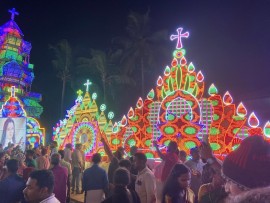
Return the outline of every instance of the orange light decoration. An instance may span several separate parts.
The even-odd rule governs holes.
[[[146,154],[148,158],[154,158],[158,156],[152,147],[152,140],[156,140],[160,146],[167,146],[169,142],[173,140],[177,142],[180,149],[189,153],[190,148],[200,145],[200,141],[208,141],[216,157],[222,159],[230,152],[236,149],[243,139],[256,133],[264,134],[259,125],[259,121],[254,113],[247,119],[247,111],[242,102],[236,107],[229,92],[226,92],[222,97],[213,83],[208,89],[209,96],[205,96],[204,85],[204,76],[201,71],[196,72],[193,63],[188,64],[185,56],[186,52],[183,48],[181,38],[189,36],[187,32],[183,37],[182,28],[177,29],[178,35],[171,36],[171,39],[177,39],[177,47],[173,54],[171,63],[171,67],[167,66],[164,71],[164,75],[158,77],[156,88],[151,90],[145,100],[139,99],[134,109],[128,111],[128,123],[124,128],[118,129],[118,132],[112,134],[112,137],[116,137],[122,140],[122,145],[127,151],[131,146],[135,145]],[[264,132],[265,136],[270,138],[270,123],[268,122],[264,128]],[[116,146],[111,143],[112,148]]]
[[[229,105],[233,103],[233,99],[229,92],[228,91],[224,94],[223,98],[223,102],[225,105]]]
[[[243,104],[242,102],[238,105],[237,110],[237,115],[241,117],[245,117],[247,114],[247,110]]]

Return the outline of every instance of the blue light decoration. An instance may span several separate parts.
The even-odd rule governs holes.
[[[23,39],[24,36],[21,30],[15,21],[15,16],[20,14],[14,8],[8,11],[11,13],[11,19],[0,27],[0,89],[0,104],[1,106],[6,102],[9,97],[9,90],[11,86],[15,86],[17,90],[17,96],[21,101],[28,116],[39,118],[43,111],[43,107],[39,103],[42,98],[41,94],[37,93],[31,92],[31,86],[34,79],[34,74],[33,69],[34,65],[30,63],[30,52],[32,48],[31,44]]]

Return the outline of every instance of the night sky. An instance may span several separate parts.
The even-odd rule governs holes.
[[[57,77],[51,63],[52,57],[48,48],[48,44],[54,44],[65,37],[76,50],[79,46],[81,53],[91,48],[105,50],[109,47],[112,37],[125,35],[125,28],[127,24],[127,16],[130,11],[145,13],[149,7],[153,31],[166,29],[170,34],[174,34],[177,27],[182,26],[184,30],[190,32],[190,38],[182,40],[187,53],[187,60],[193,62],[197,70],[201,69],[205,77],[207,90],[211,83],[215,83],[222,96],[228,89],[237,105],[242,100],[249,113],[253,110],[263,123],[270,119],[270,9],[270,0],[244,0],[240,1],[234,0],[190,0],[186,1],[178,0],[157,0],[153,1],[141,0],[76,0],[71,1],[67,0],[19,0],[15,1],[9,0],[0,0],[0,24],[2,25],[10,19],[10,15],[7,10],[15,7],[20,14],[15,20],[24,34],[24,39],[32,43],[32,49],[30,62],[34,64],[35,79],[32,86],[32,91],[42,93],[44,111],[41,117],[41,124],[46,127],[48,133],[52,134],[52,127],[61,118],[59,114],[61,91],[61,82]],[[115,112],[117,119],[127,112],[130,106],[134,106],[140,94],[140,86],[130,87],[134,94],[118,94],[118,102],[108,105]],[[155,86],[157,77],[162,74],[166,65],[170,63],[171,57],[164,57],[163,62],[148,76],[145,93]],[[68,84],[65,102],[65,109],[69,109],[73,105],[76,96],[75,92]],[[176,42],[168,42],[172,52]]]

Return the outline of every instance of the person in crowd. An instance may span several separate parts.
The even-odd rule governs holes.
[[[26,158],[25,162],[27,167],[32,167],[36,168],[36,161],[34,159],[34,154],[35,154],[33,150],[27,150],[26,153]]]
[[[45,169],[49,169],[50,165],[50,162],[49,157],[47,153],[47,149],[46,148],[42,148],[41,151],[41,156],[37,157],[36,159],[37,169],[40,170]]]
[[[155,195],[156,185],[155,178],[153,172],[147,167],[146,162],[147,164],[147,159],[144,153],[136,153],[134,156],[134,158],[135,166],[138,171],[138,176],[137,174],[135,189],[137,193],[140,198],[141,203],[155,203],[156,201]]]
[[[17,173],[19,176],[23,177],[23,172],[26,167],[25,162],[26,157],[25,156],[23,153],[19,152],[20,153],[16,154],[14,158],[17,160],[18,160],[19,167]]]
[[[114,182],[113,180],[114,186],[115,186],[113,191],[112,196],[111,196],[102,202],[103,203],[141,203],[140,199],[137,193],[133,190],[128,189],[127,186],[128,184],[129,186],[130,178],[130,173],[127,169],[123,168],[119,168],[115,171],[114,176]]]
[[[0,152],[1,154],[4,150],[3,146],[0,142]]]
[[[178,149],[178,147],[176,142],[174,141],[170,141],[169,145],[168,145],[166,154],[164,154],[160,151],[156,141],[154,141],[153,144],[159,157],[162,159],[162,162],[160,166],[159,165],[161,171],[160,174],[161,177],[156,177],[157,179],[156,183],[157,187],[156,194],[157,198],[157,202],[160,202],[162,197],[162,193],[163,187],[167,178],[170,173],[170,172],[176,163],[179,162],[178,153],[177,155]],[[156,176],[160,176],[156,173],[155,174]]]
[[[73,144],[69,143],[67,144],[66,145],[64,151],[64,160],[67,162],[71,163],[72,159],[72,145]]]
[[[51,163],[53,167],[52,167],[51,171],[53,172],[55,179],[54,185],[54,189],[55,197],[62,203],[66,203],[67,191],[67,190],[68,170],[64,167],[60,166],[60,163],[61,157],[59,153],[54,153],[56,154],[52,154],[51,159]]]
[[[54,187],[54,176],[51,170],[38,170],[32,172],[29,177],[26,184],[26,188],[23,191],[25,200],[29,203],[56,203],[60,203],[60,202],[55,196],[53,193]]]
[[[61,156],[60,164],[61,166],[66,168],[68,171],[67,187],[67,202],[70,202],[70,188],[71,182],[72,172],[72,168],[70,163],[65,161],[64,158],[64,150],[59,150],[58,152]]]
[[[7,177],[8,173],[6,168],[5,167],[6,158],[5,157],[5,152],[1,152],[0,155],[0,181]]]
[[[131,163],[131,167],[130,172],[131,174],[136,175],[138,174],[138,171],[135,169],[134,156],[137,152],[138,150],[137,146],[134,145],[134,147],[133,145],[130,149],[130,157],[129,159]]]
[[[11,118],[7,118],[5,122],[4,123],[3,127],[3,131],[1,139],[1,143],[4,149],[5,148],[7,147],[9,143],[14,144],[16,143],[15,132],[15,124],[13,119]]]
[[[24,200],[23,195],[23,190],[25,187],[25,182],[22,178],[17,175],[18,165],[18,161],[15,159],[9,159],[6,164],[8,173],[8,175],[4,180],[0,181],[0,202],[3,203],[16,203]]]
[[[184,150],[180,150],[179,153],[179,160],[183,163],[185,163],[187,160],[187,154]]]
[[[185,165],[189,167],[191,171],[191,183],[190,187],[191,189],[194,193],[197,199],[199,189],[202,184],[201,177],[201,176],[203,169],[204,164],[201,159],[198,147],[193,147],[195,148],[190,149],[190,153],[192,158],[185,163]]]
[[[270,144],[264,140],[263,136],[259,135],[256,135],[245,138],[237,149],[229,153],[222,164],[213,156],[213,153],[209,144],[202,145],[200,150],[201,152],[201,156],[210,163],[213,168],[217,170],[221,170],[221,173],[226,182],[225,185],[225,190],[229,195],[228,199],[232,199],[236,196],[247,191],[252,190],[256,188],[266,187],[270,186],[270,178],[269,174],[270,168],[270,153],[269,155]]]
[[[73,194],[75,190],[76,187],[76,193],[79,194],[80,194],[81,188],[80,189],[82,173],[84,168],[83,161],[84,157],[83,157],[81,152],[82,144],[78,143],[77,143],[75,147],[75,149],[72,154],[72,182],[71,189]]]
[[[53,153],[58,153],[58,145],[57,141],[52,141],[51,145],[50,146],[51,150],[51,154],[49,155],[55,154]]]
[[[270,187],[265,187],[263,188],[258,188],[252,189],[248,191],[243,192],[237,195],[232,198],[228,198],[226,201],[226,203],[269,203],[270,201]]]
[[[127,187],[127,188],[135,191],[136,175],[135,175],[131,173],[132,165],[130,161],[131,160],[126,159],[122,159],[121,161],[120,159],[119,166],[120,167],[122,167],[127,169],[130,173],[130,182]],[[137,171],[135,168],[133,169]]]
[[[99,203],[105,199],[105,193],[107,193],[108,189],[108,178],[105,170],[100,167],[99,164],[101,161],[101,154],[97,153],[93,155],[92,159],[93,165],[89,168],[84,171],[83,176],[82,186],[83,190],[85,193],[85,203]]]
[[[110,148],[104,138],[107,136],[105,134],[100,132],[101,136],[101,142],[103,143],[105,152],[109,158],[110,162],[108,170],[109,189],[111,192],[113,188],[113,175],[115,171],[119,166],[119,161],[122,160],[125,153],[124,148],[122,147],[118,147],[118,148],[114,154],[112,152]]]
[[[230,196],[234,196],[244,191],[249,190],[253,188],[257,188],[270,186],[270,178],[269,174],[270,168],[270,144],[264,140],[263,136],[250,136],[242,141],[239,147],[234,151],[227,155],[223,163],[222,168],[222,172],[223,176],[226,180],[225,189],[230,195]]]
[[[180,202],[187,203],[194,203],[195,201],[195,196],[193,192],[189,187],[190,182],[191,180],[191,176],[190,169],[186,166],[183,164],[177,163],[173,168],[164,186],[163,191],[162,203],[176,203]]]
[[[202,185],[201,186],[199,190],[198,197],[198,202],[201,203],[219,203],[223,201],[226,198],[227,194],[225,191],[224,184],[225,183],[220,173],[220,170],[217,171],[211,167],[208,170],[207,176],[209,176],[208,180],[212,179],[211,180],[210,184],[209,182]]]

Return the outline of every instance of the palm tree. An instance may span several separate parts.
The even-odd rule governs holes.
[[[131,12],[128,16],[128,23],[126,28],[128,36],[127,38],[115,38],[113,42],[119,45],[121,50],[123,48],[123,56],[121,62],[125,69],[129,74],[133,72],[137,67],[140,68],[141,86],[141,92],[144,97],[145,81],[145,73],[147,68],[148,70],[156,65],[156,61],[161,55],[161,51],[164,55],[164,48],[165,48],[164,44],[169,38],[166,30],[157,31],[152,33],[150,27],[149,9],[145,14],[135,13],[137,12]]]
[[[113,53],[111,52],[107,53],[103,51],[99,50],[91,49],[90,56],[91,57],[82,57],[78,58],[77,62],[78,64],[77,68],[85,72],[85,71],[93,75],[93,74],[98,76],[101,79],[102,85],[104,102],[106,102],[107,94],[107,88],[110,88],[114,83],[121,84],[135,84],[134,80],[132,79],[128,76],[124,74],[117,73],[117,71],[115,71],[116,62],[119,57],[119,53]]]
[[[71,79],[71,74],[72,60],[72,51],[71,47],[69,43],[66,39],[62,39],[55,45],[49,45],[49,49],[52,50],[53,53],[55,57],[52,61],[52,63],[54,67],[57,72],[57,77],[61,79],[62,83],[61,103],[60,112],[60,116],[62,115],[63,111],[64,95],[65,97],[66,86],[67,82]]]

